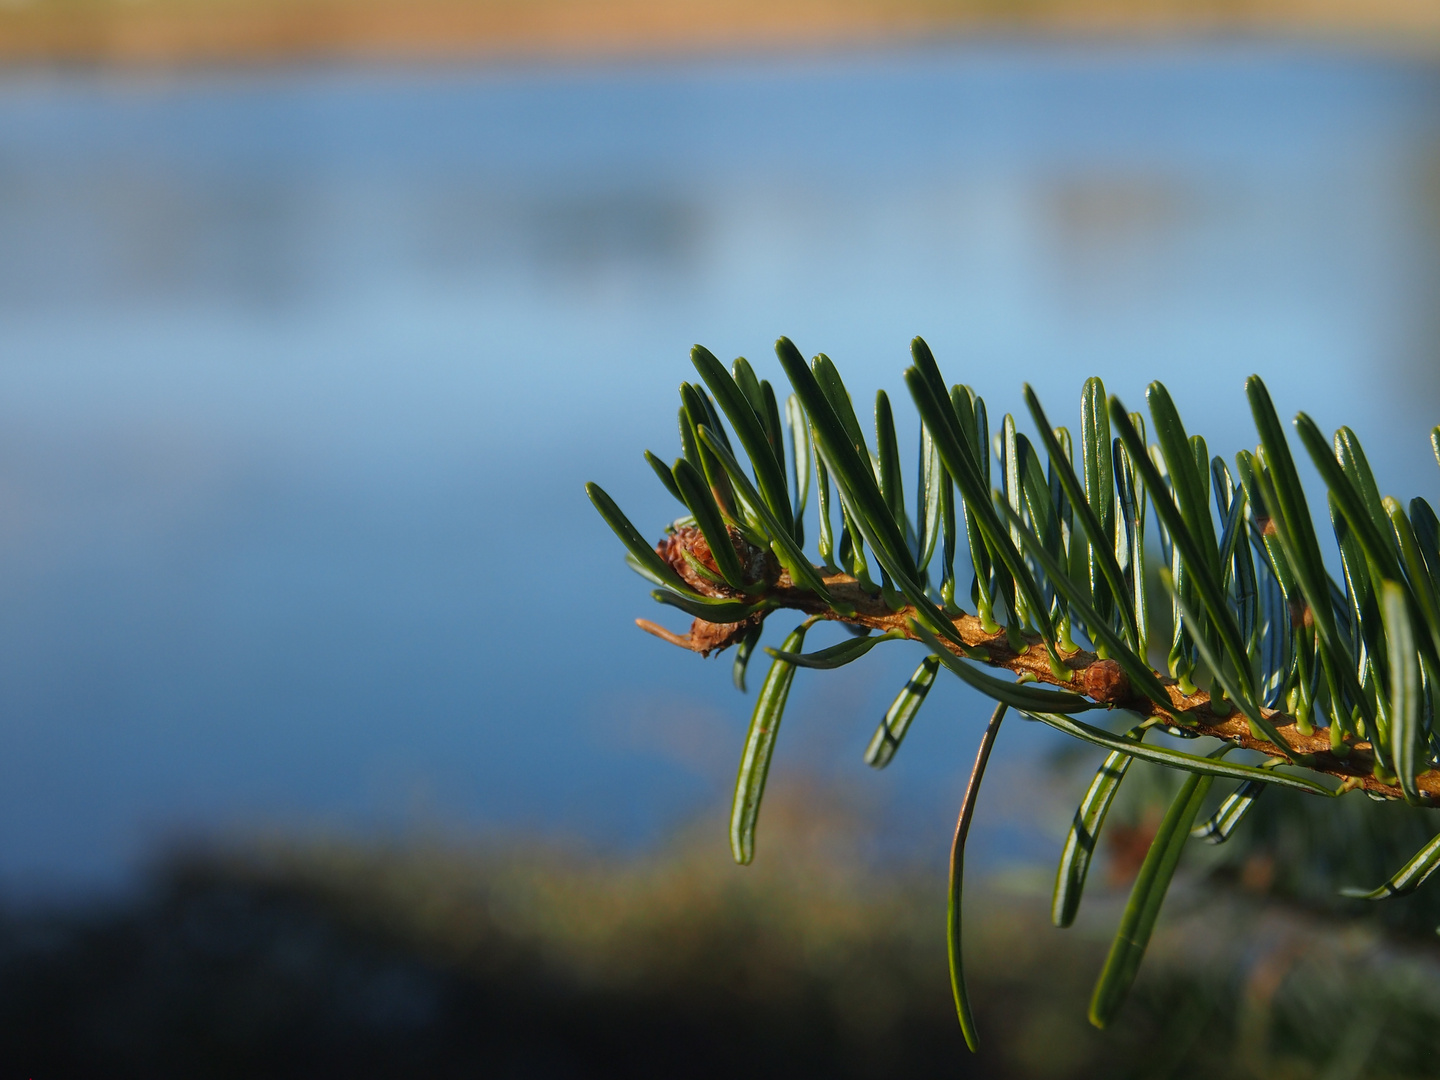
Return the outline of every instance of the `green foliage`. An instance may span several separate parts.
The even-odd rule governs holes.
[[[794,391],[781,413],[775,391],[741,358],[729,370],[699,345],[691,358],[712,398],[691,384],[681,384],[681,457],[671,469],[647,451],[647,462],[690,514],[671,527],[683,541],[653,550],[602,490],[589,484],[589,497],[626,546],[628,563],[657,587],[652,596],[695,615],[698,627],[736,624],[738,686],[767,617],[789,607],[810,616],[779,648],[759,696],[736,787],[731,839],[737,861],[749,862],[766,773],[795,667],[840,668],[893,639],[922,641],[931,652],[888,710],[865,755],[877,768],[891,761],[942,665],[1000,705],[983,742],[952,854],[950,941],[953,986],[967,1042],[976,1044],[960,961],[959,866],[988,747],[1005,707],[1110,752],[1079,807],[1058,868],[1052,916],[1057,927],[1073,922],[1098,835],[1131,761],[1138,757],[1187,776],[1152,845],[1092,1000],[1091,1022],[1105,1026],[1122,1007],[1188,838],[1223,843],[1271,785],[1328,797],[1354,790],[1427,808],[1440,790],[1434,701],[1440,672],[1440,522],[1426,501],[1382,498],[1359,441],[1347,427],[1327,441],[1308,415],[1296,416],[1296,433],[1322,479],[1342,575],[1332,578],[1285,431],[1264,383],[1252,375],[1245,387],[1260,442],[1228,463],[1188,430],[1165,386],[1152,382],[1146,397],[1155,443],[1147,443],[1145,422],[1091,378],[1082,393],[1078,443],[1051,422],[1032,388],[1023,388],[1036,439],[1005,415],[993,446],[985,402],[967,385],[947,386],[927,345],[917,337],[904,378],[922,422],[913,519],[907,509],[894,413],[887,394],[876,395],[873,452],[836,365],[821,353],[809,365],[784,337],[775,352]],[[1165,673],[1151,667],[1146,544],[1146,507],[1152,507],[1174,619]],[[1440,862],[1434,840],[1370,899],[1416,888]],[[862,636],[810,654],[800,652],[805,628],[822,619],[840,621]],[[803,550],[811,474],[816,482],[818,566]],[[1213,781],[1236,784],[1207,821],[1194,825]],[[1190,754],[1146,736],[1221,739],[1207,752]],[[962,610],[955,559],[968,553],[973,619]],[[1128,735],[1075,717],[1099,710],[1123,713]],[[712,557],[698,558],[682,538],[698,529]],[[778,576],[753,573],[757,560],[779,567]],[[984,665],[1011,671],[1018,682],[987,673]],[[1220,760],[1236,747],[1252,761]],[[1440,461],[1440,426],[1429,437]]]
[[[1165,896],[1178,865],[1185,841],[1213,780],[1211,776],[1192,773],[1185,780],[1162,821],[1137,876],[1108,957],[1095,987],[1088,1016],[1097,1028],[1106,1028],[1123,1004],[1137,974]],[[1223,745],[1212,754],[1218,756],[1230,750]]]
[[[978,1049],[978,1038],[966,983],[963,962],[962,927],[964,851],[985,770],[1007,708],[1003,702],[996,707],[984,733],[964,796],[951,849],[947,906],[947,947],[951,986],[960,1025],[967,1045],[972,1052]]]
[[[890,762],[929,692],[940,666],[940,656],[932,655],[926,657],[903,687],[883,717],[865,753],[865,762],[875,768],[882,768]]]
[[[1064,844],[1058,866],[1052,904],[1052,923],[1062,929],[1072,925],[1078,909],[1097,840],[1112,802],[1135,757],[1123,750],[1114,750],[1106,757],[1078,806]],[[1126,737],[1139,741],[1145,736],[1145,728],[1137,725]]]
[[[758,695],[739,768],[732,807],[730,835],[733,858],[741,865],[749,864],[754,857],[755,828],[783,712],[794,677],[795,665],[778,656],[772,664]],[[806,621],[785,639],[785,648],[792,652],[803,646],[804,636],[810,624]]]

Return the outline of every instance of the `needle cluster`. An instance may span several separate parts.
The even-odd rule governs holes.
[[[1304,412],[1294,418],[1295,432],[1323,481],[1341,578],[1331,576],[1282,423],[1258,375],[1245,386],[1260,441],[1228,462],[1186,431],[1172,397],[1158,381],[1147,389],[1149,425],[1091,378],[1084,387],[1078,432],[1053,426],[1030,386],[1024,389],[1034,440],[1009,415],[992,431],[983,399],[966,385],[947,386],[926,343],[917,337],[904,378],[922,422],[913,509],[905,498],[893,410],[885,392],[876,394],[872,448],[836,366],[822,353],[809,362],[783,337],[775,350],[792,389],[783,402],[743,357],[728,369],[700,345],[691,352],[701,383],[680,386],[680,456],[671,466],[647,450],[647,461],[684,512],[653,546],[597,484],[586,486],[591,501],[626,546],[629,566],[656,586],[651,596],[694,617],[684,636],[639,619],[641,628],[702,655],[733,646],[739,689],[770,617],[788,609],[805,616],[771,655],[741,759],[730,823],[734,857],[748,864],[773,748],[796,667],[835,669],[892,640],[922,641],[930,652],[899,692],[873,736],[865,760],[879,769],[893,759],[942,666],[996,702],[960,814],[951,861],[949,948],[957,1013],[971,1048],[977,1043],[961,964],[960,917],[964,842],[990,747],[1008,709],[1109,751],[1077,810],[1057,871],[1053,916],[1057,927],[1073,922],[1105,815],[1133,759],[1150,761],[1188,774],[1144,860],[1091,1004],[1090,1020],[1103,1028],[1124,1003],[1186,840],[1225,841],[1265,790],[1277,784],[1332,798],[1356,790],[1425,807],[1440,799],[1440,736],[1434,714],[1440,679],[1440,520],[1425,499],[1382,498],[1357,437],[1346,427],[1327,439]],[[1360,895],[1379,900],[1412,891],[1440,865],[1439,835],[1382,886]],[[1159,554],[1158,578],[1173,615],[1168,641],[1154,640],[1146,560]],[[821,620],[841,622],[854,634],[839,645],[806,653],[805,633]],[[1197,823],[1215,781],[1234,786],[1206,821]],[[805,552],[805,521],[814,488],[817,561]],[[1440,462],[1440,425],[1429,437]]]

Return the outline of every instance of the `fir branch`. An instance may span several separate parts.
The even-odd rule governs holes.
[[[668,492],[689,510],[653,549],[603,489],[589,484],[589,497],[627,549],[628,565],[657,587],[651,596],[695,617],[683,636],[639,618],[641,629],[702,656],[737,644],[737,686],[769,617],[788,609],[807,617],[772,656],[737,779],[731,837],[737,862],[750,862],[766,775],[794,669],[845,667],[891,639],[923,642],[931,653],[897,697],[866,753],[880,767],[893,757],[941,665],[999,703],[968,792],[951,864],[958,867],[990,740],[1006,706],[1111,752],[1080,808],[1057,875],[1056,923],[1068,926],[1080,901],[1092,846],[1129,759],[1140,758],[1191,774],[1152,851],[1095,997],[1091,1020],[1103,1027],[1121,1007],[1207,786],[1217,778],[1242,785],[1195,834],[1217,842],[1229,836],[1264,785],[1279,784],[1330,796],[1361,789],[1375,797],[1440,806],[1440,734],[1434,718],[1440,671],[1440,520],[1425,500],[1382,499],[1358,439],[1345,427],[1329,443],[1304,413],[1295,418],[1300,440],[1321,474],[1343,570],[1343,587],[1329,576],[1282,424],[1263,383],[1252,375],[1245,387],[1261,444],[1235,457],[1236,474],[1184,427],[1176,404],[1159,382],[1146,391],[1156,444],[1146,444],[1145,423],[1091,378],[1084,386],[1078,447],[1025,387],[1026,406],[1039,431],[1034,442],[1006,415],[997,442],[999,483],[993,479],[984,399],[963,384],[947,388],[929,348],[917,337],[905,379],[922,421],[915,520],[907,517],[893,408],[884,392],[877,395],[872,453],[838,369],[822,353],[809,365],[783,337],[775,351],[794,389],[782,416],[775,390],[742,357],[728,370],[699,345],[691,359],[716,401],[695,385],[681,384],[681,458],[670,468],[647,450],[646,459]],[[1165,672],[1149,665],[1145,535],[1146,504],[1152,505],[1176,623]],[[951,974],[968,1044],[975,1046],[958,949],[958,885],[952,883]],[[805,630],[822,620],[842,623],[858,636],[840,645],[801,654]],[[1372,898],[1417,887],[1437,863],[1431,844]],[[1143,739],[1151,729],[1179,738],[1212,737],[1226,744],[1201,757]],[[804,519],[811,473],[817,483],[819,565],[804,554]],[[1095,710],[1126,713],[1129,735],[1118,735],[1072,715]],[[962,609],[955,558],[969,552],[973,614]],[[1267,756],[1260,766],[1218,760],[1236,746]],[[981,667],[1010,672],[1017,681],[1000,680]],[[1440,426],[1429,438],[1440,461]]]

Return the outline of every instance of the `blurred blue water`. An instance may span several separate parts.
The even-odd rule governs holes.
[[[901,401],[908,338],[924,333],[950,377],[975,383],[999,417],[1029,379],[1063,423],[1092,372],[1138,408],[1146,381],[1163,377],[1217,451],[1252,441],[1240,383],[1260,370],[1282,408],[1357,427],[1389,491],[1436,494],[1424,433],[1437,416],[1440,86],[1435,69],[1375,57],[1243,44],[1139,51],[993,46],[829,57],[557,69],[346,70],[134,77],[28,73],[0,81],[0,883],[42,889],[118,882],[153,845],[178,837],[263,828],[394,834],[543,830],[619,847],[647,843],[727,793],[749,702],[728,688],[728,661],[701,662],[632,629],[653,607],[581,492],[595,478],[656,535],[674,512],[638,454],[646,446],[673,457],[674,394],[693,340],[775,371],[768,346],[780,332],[835,358],[860,396],[882,385]],[[772,782],[809,773],[852,786],[902,845],[939,848],[981,717],[978,703],[945,684],[890,770],[875,776],[858,761],[876,718],[918,655],[899,646],[839,674],[801,675]],[[1021,814],[1029,765],[1051,739],[1018,725],[1003,738],[989,810],[992,849]]]

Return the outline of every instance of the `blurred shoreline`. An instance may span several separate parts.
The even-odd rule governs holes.
[[[0,1039],[18,1076],[98,1076],[142,1080],[247,1077],[596,1077],[983,1077],[987,1080],[1201,1080],[1217,1076],[1415,1078],[1432,1075],[1440,1013],[1440,954],[1431,935],[1387,934],[1374,918],[1338,920],[1190,866],[1173,891],[1121,1023],[1102,1033],[1085,1022],[1085,1003],[1119,915],[1124,890],[1093,882],[1075,925],[1063,933],[1050,926],[1047,889],[1015,891],[990,878],[966,883],[966,976],[982,1036],[978,1056],[965,1053],[952,1008],[943,943],[943,874],[868,866],[845,824],[796,801],[767,808],[765,857],[744,870],[711,852],[709,825],[681,832],[665,849],[637,858],[605,858],[551,843],[392,845],[283,839],[177,852],[155,865],[133,897],[77,907],[0,904]]]
[[[1336,41],[1428,55],[1440,50],[1440,5],[1411,0],[1306,0],[1027,0],[654,0],[120,0],[3,0],[0,4],[0,64],[69,64],[132,67],[354,60],[396,61],[610,57],[711,53],[745,49],[828,48],[859,44],[1006,35],[1111,41],[1162,40],[1226,36]]]

